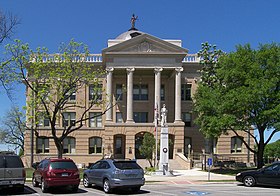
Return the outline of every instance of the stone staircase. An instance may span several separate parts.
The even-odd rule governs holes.
[[[190,165],[190,161],[182,154],[181,153],[177,153],[174,159],[169,159],[169,169],[170,171],[175,170],[184,170],[191,169]],[[145,159],[137,159],[137,163],[144,169],[147,167],[151,167],[150,166],[149,162]]]

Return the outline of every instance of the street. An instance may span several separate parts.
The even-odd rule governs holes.
[[[111,195],[134,195],[167,196],[176,196],[199,195],[210,195],[221,196],[230,195],[237,196],[244,195],[248,196],[267,195],[274,196],[279,195],[279,188],[271,187],[246,187],[240,184],[236,183],[224,183],[226,184],[219,183],[197,184],[159,184],[149,183],[142,187],[138,193],[132,193],[129,189],[119,190],[115,190]],[[1,195],[85,195],[109,195],[104,193],[102,189],[97,187],[89,188],[85,188],[81,185],[77,193],[72,193],[68,190],[64,188],[58,189],[52,189],[47,193],[42,193],[41,189],[37,187],[35,188],[29,183],[27,183],[25,189],[24,193],[20,194],[14,193],[9,191],[4,193],[1,189]]]

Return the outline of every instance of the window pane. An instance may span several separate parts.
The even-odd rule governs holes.
[[[122,85],[121,84],[117,84],[116,87],[116,99],[118,100],[122,100]]]
[[[117,112],[116,115],[116,123],[122,123],[123,122],[122,113],[121,112]]]

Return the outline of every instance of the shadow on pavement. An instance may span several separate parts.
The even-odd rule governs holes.
[[[36,191],[31,188],[27,186],[25,186],[24,189],[23,193],[20,189],[14,188],[12,188],[0,189],[1,195],[25,195],[37,193]]]
[[[119,188],[117,189],[113,189],[113,191],[112,192],[117,195],[137,195],[151,193],[148,191],[140,189],[138,192],[134,192],[129,188]],[[99,190],[103,192],[103,189],[102,188],[97,186],[93,186],[92,189],[94,189]]]

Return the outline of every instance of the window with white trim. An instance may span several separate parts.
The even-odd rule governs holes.
[[[89,122],[89,127],[102,127],[102,117],[101,112],[91,112],[89,113],[90,117]]]

